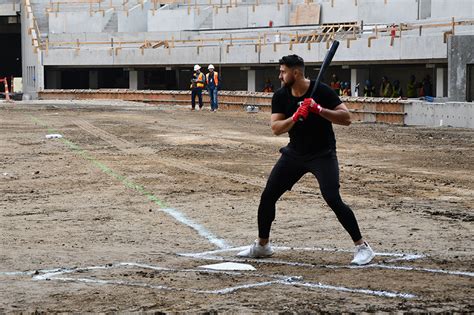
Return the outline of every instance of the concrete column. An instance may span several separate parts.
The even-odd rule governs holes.
[[[355,89],[358,82],[357,77],[357,69],[351,69],[351,94],[352,96],[356,96],[355,93]],[[359,96],[360,94],[360,88],[359,90]]]
[[[448,78],[447,82],[448,86],[448,96],[450,100],[463,102],[467,100],[467,93],[466,89],[467,85],[467,65],[474,64],[474,54],[470,53],[474,50],[474,35],[462,35],[458,36],[448,36]]]
[[[248,70],[247,79],[248,77],[247,84],[247,90],[250,92],[255,92],[256,90],[256,74],[255,70]]]
[[[99,88],[98,71],[96,70],[90,70],[89,73],[89,88],[92,89],[97,89]]]
[[[38,58],[36,70],[37,70],[36,79],[36,91],[40,91],[44,90],[44,67],[42,63],[43,57],[42,58],[43,52],[42,52],[36,57]]]
[[[444,69],[442,68],[437,68],[436,71],[436,97],[444,97]]]
[[[132,90],[137,90],[138,88],[138,71],[134,70],[130,70],[129,73],[129,89]]]
[[[369,70],[367,69],[351,69],[351,90],[352,96],[355,96],[355,88],[357,84],[359,84],[359,88],[358,93],[359,96],[363,96],[363,90],[365,86],[365,81],[369,79]]]

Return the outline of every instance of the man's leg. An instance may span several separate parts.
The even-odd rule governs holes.
[[[198,97],[199,104],[199,108],[202,109],[203,105],[202,96],[202,89],[198,89],[197,93]]]
[[[210,101],[211,112],[212,111],[214,110],[214,95],[213,91],[215,91],[211,88],[208,89]]]
[[[310,162],[310,167],[311,171],[316,177],[319,183],[322,195],[326,202],[335,213],[339,221],[345,229],[350,235],[356,247],[353,261],[352,259],[351,264],[360,265],[364,265],[369,263],[375,255],[372,249],[362,238],[356,217],[350,207],[345,204],[340,197],[339,188],[339,168],[335,151],[333,154],[315,160]]]
[[[352,210],[341,199],[339,191],[340,186],[339,179],[339,168],[337,158],[335,152],[328,155],[309,162],[309,166],[311,173],[313,173],[318,180],[321,192],[324,199],[328,205],[335,213],[339,221],[350,235],[355,244],[362,240],[362,238],[356,218]]]
[[[292,159],[282,155],[273,168],[268,179],[265,189],[262,193],[258,210],[258,219],[259,239],[263,240],[263,242],[268,241],[272,222],[274,221],[276,210],[276,203],[281,196],[288,190],[291,190],[292,186],[307,172],[299,163]]]
[[[194,111],[195,107],[195,101],[196,93],[195,89],[192,89],[191,98],[192,108]]]
[[[214,109],[215,110],[219,109],[218,108],[218,90],[217,88],[218,87],[214,88],[213,93]]]
[[[289,158],[283,155],[282,155],[272,170],[264,190],[262,194],[258,210],[258,230],[259,228],[258,240],[248,248],[238,253],[237,255],[243,257],[249,257],[254,258],[271,256],[274,253],[269,243],[269,238],[271,225],[275,217],[276,208],[275,206],[277,201],[285,191],[290,190],[292,187],[306,172],[300,164]]]

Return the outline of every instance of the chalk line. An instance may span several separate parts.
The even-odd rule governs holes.
[[[299,276],[265,275],[252,272],[248,273],[213,270],[191,269],[176,269],[131,262],[123,262],[114,264],[74,268],[60,268],[44,270],[29,271],[25,272],[29,274],[44,273],[39,275],[34,275],[33,280],[38,281],[53,280],[67,282],[84,283],[102,285],[120,285],[138,287],[142,287],[159,290],[176,291],[184,291],[202,294],[211,294],[222,295],[232,293],[236,291],[246,289],[277,284],[290,285],[298,287],[307,287],[315,289],[331,290],[336,291],[362,294],[394,298],[413,298],[417,296],[409,293],[353,288],[320,283],[302,282],[303,277]],[[83,278],[63,277],[60,275],[75,273],[75,272],[82,273],[88,271],[111,269],[121,267],[138,267],[155,270],[163,272],[185,272],[224,274],[236,276],[243,276],[267,278],[272,278],[277,280],[264,281],[234,286],[213,290],[203,290],[176,288],[163,285],[155,285],[147,283],[133,281],[115,280],[107,280],[95,278]]]
[[[335,286],[318,283],[299,282],[293,283],[287,283],[283,281],[279,283],[290,285],[307,287],[312,288],[324,289],[345,292],[365,294],[369,295],[373,295],[383,297],[398,298],[402,298],[407,299],[416,297],[416,295],[408,293],[395,292],[389,291],[384,291],[365,289],[356,289],[339,286]]]
[[[104,164],[100,162],[93,156],[65,137],[58,139],[83,158],[99,169],[104,173],[120,181],[124,186],[136,191],[145,196],[154,203],[159,206],[159,210],[169,215],[179,222],[186,225],[196,231],[200,235],[219,248],[228,248],[229,246],[226,241],[218,237],[199,224],[190,219],[178,210],[167,207],[166,204],[142,186],[137,184],[116,172]],[[30,116],[31,119],[37,123],[48,129],[49,133],[61,133],[51,128],[36,117]]]
[[[252,261],[260,263],[277,264],[301,267],[320,268],[343,269],[379,268],[384,269],[402,270],[409,271],[418,271],[453,275],[473,277],[474,273],[467,271],[451,270],[405,266],[398,266],[382,264],[372,264],[360,266],[354,265],[318,265],[314,264],[279,260],[272,258],[265,258],[259,259],[222,256],[214,255],[230,252],[234,252],[242,250],[249,246],[242,246],[240,247],[214,250],[197,253],[181,253],[177,255],[191,258],[215,261],[245,262]],[[414,260],[426,257],[426,255],[418,254],[411,254],[378,252],[375,256],[396,257],[395,259],[388,260],[387,262],[405,261]],[[312,251],[343,252],[353,252],[349,250],[321,248],[299,247],[286,247],[272,246],[277,251],[293,250]]]

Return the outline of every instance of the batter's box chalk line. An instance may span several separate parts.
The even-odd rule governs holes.
[[[196,253],[182,253],[177,255],[198,259],[216,261],[245,262],[254,262],[302,267],[317,268],[344,269],[376,268],[409,271],[417,271],[461,276],[474,277],[474,272],[416,267],[410,266],[401,266],[375,263],[361,266],[351,265],[318,265],[314,264],[297,262],[280,260],[272,258],[261,259],[245,258],[236,257],[234,252],[239,252],[249,247],[247,246],[240,247],[221,249]],[[384,261],[390,263],[402,261],[411,261],[427,257],[422,254],[402,253],[376,252],[376,256],[389,258]],[[295,247],[273,246],[274,251],[310,251],[337,252],[354,253],[350,250],[327,248],[301,247]]]
[[[118,285],[149,288],[156,290],[179,291],[200,294],[228,294],[240,290],[273,285],[288,285],[310,289],[326,290],[369,295],[383,297],[408,299],[417,297],[416,295],[402,292],[353,288],[328,284],[303,281],[303,277],[296,275],[267,275],[252,271],[242,272],[199,269],[179,269],[132,262],[122,262],[113,264],[84,267],[62,268],[26,271],[0,272],[0,276],[31,276],[33,281],[41,281],[50,280],[74,283],[85,283],[99,285]],[[88,271],[117,269],[119,268],[141,268],[166,273],[202,273],[210,275],[217,274],[261,279],[260,281],[212,290],[201,290],[189,288],[181,288],[164,285],[156,285],[142,282],[117,279],[108,280],[95,278],[77,278],[66,275],[83,274]],[[196,253],[189,253],[177,254],[183,257],[206,260],[238,262],[252,262],[287,265],[310,268],[331,268],[335,269],[350,268],[378,268],[409,271],[418,271],[462,276],[473,277],[473,272],[390,265],[384,264],[372,264],[364,266],[336,265],[318,265],[273,259],[245,259],[235,257],[235,253],[246,248],[247,246],[221,249]],[[376,256],[393,257],[390,262],[414,260],[426,257],[426,255],[398,253],[376,253]],[[337,249],[299,247],[282,247],[274,246],[275,251],[295,250],[300,251],[353,252],[349,250]],[[261,281],[262,278],[269,281]]]
[[[313,289],[329,290],[350,293],[363,294],[382,297],[411,299],[417,297],[414,294],[391,291],[375,290],[359,288],[351,288],[321,283],[304,282],[301,276],[267,275],[261,274],[254,272],[234,272],[213,270],[193,269],[176,269],[138,263],[128,262],[96,266],[69,268],[61,268],[18,272],[0,272],[0,276],[32,276],[33,281],[58,281],[74,283],[83,283],[101,285],[116,285],[148,288],[156,290],[187,292],[199,294],[211,294],[220,295],[232,293],[240,290],[272,285],[288,285]],[[122,268],[127,268],[130,267],[148,269],[163,272],[175,273],[180,272],[188,273],[223,274],[235,277],[242,276],[249,277],[268,278],[268,281],[262,281],[244,284],[212,290],[202,290],[186,288],[179,288],[162,285],[155,285],[147,283],[135,281],[117,280],[107,280],[95,278],[81,278],[67,277],[68,274],[83,274],[88,271],[104,270]]]

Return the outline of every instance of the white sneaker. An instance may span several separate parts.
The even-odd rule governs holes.
[[[352,265],[365,265],[369,263],[375,256],[375,254],[367,242],[364,242],[364,243],[355,247],[354,258],[351,262]]]
[[[256,240],[253,244],[246,249],[238,253],[237,256],[243,257],[254,258],[259,258],[272,256],[274,252],[269,242],[267,244],[263,246],[259,244],[258,240]]]

